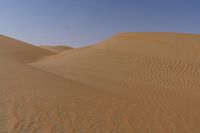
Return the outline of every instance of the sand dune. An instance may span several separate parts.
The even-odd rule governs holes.
[[[169,33],[121,33],[111,38],[96,45],[84,48],[70,50],[49,58],[40,62],[33,63],[30,65],[42,70],[56,74],[65,78],[69,78],[105,91],[131,99],[132,103],[126,102],[130,104],[122,110],[124,118],[129,126],[124,128],[121,132],[160,132],[164,133],[175,132],[177,133],[200,132],[199,123],[200,125],[200,116],[198,113],[200,110],[200,95],[199,90],[200,72],[199,65],[200,35]]]
[[[40,47],[48,50],[56,53],[59,53],[69,49],[73,49],[71,47],[65,46],[51,46],[44,45],[40,46]]]
[[[191,60],[195,61],[200,59],[199,55],[200,45],[199,46],[200,40],[200,35],[192,34],[188,34],[168,33],[152,33],[148,32],[150,33],[121,33],[114,36],[112,38],[102,42],[99,44],[94,46],[95,48],[109,50],[118,52],[139,54],[151,56],[172,58],[179,59],[187,60]]]
[[[36,47],[17,40],[2,36],[0,38],[0,124],[0,133],[63,133],[67,132],[72,133],[147,133],[155,132],[162,133],[200,133],[200,115],[200,93],[199,89],[200,85],[199,49],[200,45],[200,35],[169,33],[121,33],[113,37],[97,44],[87,47],[67,50],[60,52],[51,52],[42,48]]]
[[[25,63],[32,62],[37,60],[41,58],[46,56],[53,55],[53,52],[37,47],[21,41],[11,38],[6,36],[0,35],[0,56],[4,56],[14,60],[15,61],[17,61]]]

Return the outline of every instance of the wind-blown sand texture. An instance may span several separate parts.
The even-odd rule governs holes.
[[[109,39],[92,46],[72,49],[57,53],[34,46],[3,36],[0,37],[0,133],[8,132],[15,133],[156,133],[200,133],[200,70],[200,35],[171,33],[121,33]]]

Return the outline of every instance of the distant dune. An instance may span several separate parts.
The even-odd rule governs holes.
[[[73,49],[71,47],[65,46],[53,46],[41,45],[40,47],[48,50],[56,53],[59,53],[69,49]]]
[[[66,132],[73,133],[155,133],[199,133],[200,115],[200,65],[200,35],[172,33],[152,33],[121,33],[116,35],[111,38],[94,45],[88,47],[71,49],[60,47],[37,47],[3,36],[0,37],[0,96],[0,133],[8,132],[25,133],[33,132],[52,133]]]
[[[0,35],[0,56],[5,56],[16,61],[22,62],[26,63],[35,61],[41,58],[46,56],[53,55],[53,52],[37,47],[21,41],[11,38],[6,36]]]

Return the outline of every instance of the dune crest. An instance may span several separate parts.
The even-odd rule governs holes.
[[[186,60],[200,60],[199,53],[200,47],[199,42],[200,44],[200,35],[194,34],[169,33],[155,32],[156,33],[150,32],[133,33],[135,32],[131,33],[120,33],[116,35],[111,38],[104,41],[94,46],[95,48],[114,51],[119,52],[138,54],[140,54],[158,57],[163,57]]]
[[[53,46],[41,45],[40,47],[48,50],[53,52],[58,53],[62,52],[66,50],[72,49],[72,47],[64,46]]]

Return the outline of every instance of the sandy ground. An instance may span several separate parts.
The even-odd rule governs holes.
[[[57,53],[50,50],[37,47],[0,35],[0,133],[8,132],[13,133],[156,133],[200,133],[200,67],[200,35],[168,33],[121,33],[109,39],[92,46],[80,48],[63,50]]]

